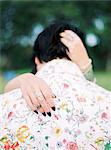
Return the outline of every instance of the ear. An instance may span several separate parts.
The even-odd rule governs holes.
[[[37,66],[41,65],[40,61],[39,61],[38,57],[35,57],[35,63]]]

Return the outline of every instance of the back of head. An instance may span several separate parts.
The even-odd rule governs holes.
[[[66,52],[68,49],[60,40],[61,36],[60,38],[60,33],[65,31],[66,30],[71,30],[75,32],[81,39],[83,42],[84,44],[84,36],[82,32],[76,27],[74,27],[71,25],[66,23],[56,22],[54,23],[53,23],[49,26],[46,28],[40,33],[35,41],[33,49],[33,61],[36,56],[37,56],[41,63],[42,62],[47,62],[54,59],[59,58],[65,58],[70,59],[67,54]],[[32,73],[36,73],[35,71]]]

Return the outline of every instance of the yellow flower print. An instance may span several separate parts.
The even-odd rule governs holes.
[[[4,100],[3,107],[7,107],[9,103],[9,101],[8,100],[4,98]]]
[[[98,137],[100,138],[97,138],[95,142],[98,146],[103,145],[104,141],[103,137]]]
[[[63,110],[64,110],[68,109],[68,105],[66,101],[64,101],[60,104],[60,108]]]
[[[97,96],[97,101],[102,101],[103,99],[103,97],[99,96]]]
[[[17,130],[16,135],[19,141],[24,143],[27,138],[28,138],[30,134],[29,129],[27,126],[24,125],[22,126]]]
[[[54,129],[54,133],[56,136],[60,136],[62,131],[61,132],[61,128],[57,127],[55,128]]]
[[[3,136],[0,140],[0,143],[1,141],[4,145],[6,143],[8,139],[7,136]]]

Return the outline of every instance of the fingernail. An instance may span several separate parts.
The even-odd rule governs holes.
[[[39,113],[35,110],[34,112],[37,114]]]
[[[46,113],[49,114],[47,115],[51,117],[51,113],[50,112]]]
[[[52,110],[55,111],[55,107],[52,107]]]
[[[46,113],[44,112],[41,114],[44,116],[46,116]]]
[[[52,98],[56,98],[56,95],[54,94],[53,93]]]

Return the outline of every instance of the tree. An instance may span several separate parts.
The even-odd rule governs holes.
[[[110,6],[111,2],[109,1],[92,1],[94,2],[86,1],[64,1],[66,0],[56,1],[50,0],[48,1],[2,1],[0,2],[1,14],[1,38],[0,36],[1,50],[2,60],[1,67],[5,69],[14,69],[27,67],[31,66],[29,61],[31,53],[32,45],[30,43],[32,36],[32,32],[37,25],[41,25],[44,27],[49,24],[52,20],[57,19],[63,20],[63,19],[67,20],[73,24],[75,25],[75,24],[82,29],[84,29],[85,34],[89,33],[93,33],[98,37],[100,42],[97,46],[92,48],[88,47],[88,51],[90,55],[94,60],[94,64],[96,67],[96,69],[103,69],[107,68],[111,69],[110,66],[111,66],[110,62],[111,58],[111,51],[110,47],[111,39],[110,37],[111,33],[111,8]],[[100,29],[95,26],[95,20],[99,19],[103,22],[104,28],[103,30],[98,30]],[[28,43],[24,45],[23,43]]]

